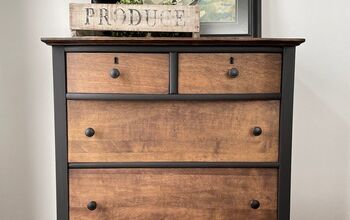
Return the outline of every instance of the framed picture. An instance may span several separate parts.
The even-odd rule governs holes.
[[[242,36],[261,37],[261,0],[200,0],[199,3],[201,7],[201,35],[227,35]]]
[[[144,4],[163,4],[167,3],[187,5],[199,4],[201,8],[201,23],[200,30],[201,36],[240,36],[261,37],[261,0],[143,0]]]

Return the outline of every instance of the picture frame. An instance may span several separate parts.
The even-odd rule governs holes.
[[[208,7],[209,10],[213,10],[214,15],[212,16],[210,21],[205,21],[201,21],[200,25],[200,36],[208,36],[206,37],[214,36],[226,36],[247,37],[260,38],[262,33],[261,26],[261,21],[262,11],[261,4],[262,4],[261,0],[222,0],[223,2],[219,9],[227,10],[224,7],[230,7],[230,1],[234,4],[236,9],[232,10],[232,22],[228,21],[227,18],[222,19],[216,22],[215,19],[221,17],[219,13],[217,12],[221,12],[211,5],[210,1],[214,1],[213,2],[214,7],[221,0],[179,0],[187,4],[200,4],[200,5],[204,2],[209,2]],[[145,4],[160,4],[166,0],[143,0]],[[118,1],[119,0],[92,0],[92,3],[98,3],[107,1],[111,1],[110,3]],[[202,8],[201,10],[201,20],[202,20]],[[177,2],[177,0],[172,0],[173,2]]]
[[[261,0],[231,0],[236,2],[236,17],[235,22],[201,22],[200,28],[201,30],[200,32],[201,36],[237,36],[258,38],[261,37]]]
[[[261,38],[261,0],[171,0],[176,4],[199,4],[201,7],[201,11],[200,36],[227,36],[248,37]],[[159,4],[165,0],[144,0],[144,3],[148,3]],[[205,14],[207,9],[209,13]],[[207,18],[203,17],[207,15]]]

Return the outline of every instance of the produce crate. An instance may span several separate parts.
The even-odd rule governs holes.
[[[149,5],[143,4],[139,5],[119,4],[82,4],[70,3],[70,26],[73,36],[103,36],[107,35],[118,36],[126,36],[122,33],[128,33],[134,37],[138,35],[143,37],[148,36],[162,36],[162,35],[175,37],[192,35],[194,37],[199,37],[200,25],[200,10],[198,5],[181,6],[179,5]]]

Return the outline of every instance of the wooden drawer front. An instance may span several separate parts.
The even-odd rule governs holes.
[[[159,219],[184,220],[252,220],[277,220],[277,170],[273,169],[113,169],[111,170],[71,170],[69,180],[70,190],[70,219],[75,220],[106,220],[115,219],[122,220],[126,219],[151,220]],[[93,211],[87,210],[87,204],[91,201],[97,202],[97,208]],[[252,210],[251,205],[252,200],[260,201],[260,208]]]
[[[67,82],[68,92],[73,93],[164,93],[168,93],[169,75],[169,54],[150,54],[128,53],[67,53]],[[118,69],[121,75],[117,78],[112,78],[110,73],[114,69]],[[118,64],[114,64],[116,60]]]
[[[235,53],[231,54],[227,53],[211,54],[200,53],[192,54],[179,54],[179,93],[190,93],[194,94],[199,93],[280,93],[281,75],[281,54],[267,53],[269,54],[247,53],[241,54]],[[230,77],[228,73],[232,68],[236,68],[238,71],[238,76],[235,78]],[[232,56],[234,64],[230,64]]]
[[[68,101],[68,134],[69,162],[121,162],[150,161],[231,161],[274,162],[278,160],[279,114],[279,101],[229,102],[220,101],[216,102],[178,102],[116,101],[112,102],[88,101]],[[261,127],[263,131],[260,136],[253,136],[253,127]],[[95,132],[94,137],[87,137],[84,132],[88,128],[93,128]]]

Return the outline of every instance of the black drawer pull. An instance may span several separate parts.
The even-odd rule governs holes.
[[[97,206],[97,203],[94,201],[90,201],[87,205],[88,210],[92,211],[96,210]]]
[[[92,128],[87,128],[85,131],[85,135],[88,137],[93,137],[95,133],[95,130]]]
[[[119,70],[115,68],[113,68],[110,73],[111,77],[114,78],[118,78],[120,75],[121,74]]]
[[[230,69],[228,73],[229,77],[234,78],[238,77],[239,76],[239,72],[237,68],[233,68],[231,69]]]
[[[257,127],[253,128],[253,135],[256,136],[260,136],[262,133],[262,129],[260,127]]]
[[[250,204],[251,208],[254,209],[258,209],[260,206],[260,202],[256,200],[252,200]]]

